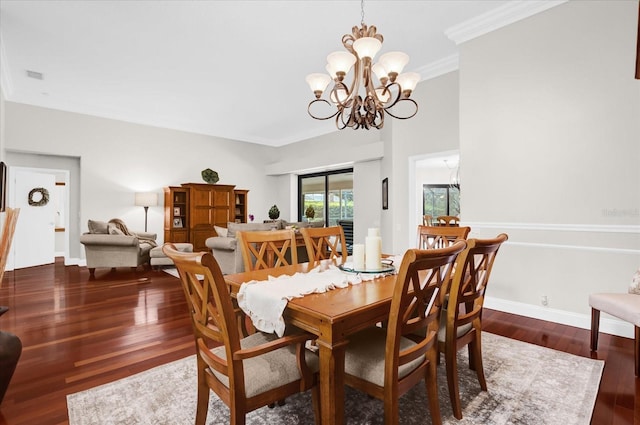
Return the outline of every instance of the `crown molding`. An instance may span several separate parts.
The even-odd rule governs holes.
[[[0,34],[0,88],[2,91],[6,100],[9,100],[11,95],[13,91],[13,87],[12,82],[10,76],[8,64],[4,47],[4,44],[2,40],[2,36]]]
[[[539,13],[564,3],[569,0],[515,0],[509,2],[502,6],[449,28],[445,31],[445,35],[457,44],[460,44],[503,27]]]
[[[459,66],[459,55],[456,53],[421,67],[414,71],[417,72],[421,75],[421,81],[431,79],[450,72],[458,70]]]

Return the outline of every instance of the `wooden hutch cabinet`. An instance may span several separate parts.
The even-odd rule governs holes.
[[[236,186],[201,183],[185,183],[178,187],[168,187],[164,189],[165,195],[165,217],[164,238],[165,242],[188,242],[192,244],[195,252],[208,250],[205,244],[206,239],[216,235],[213,226],[226,227],[228,222],[247,222],[247,190],[234,190]]]

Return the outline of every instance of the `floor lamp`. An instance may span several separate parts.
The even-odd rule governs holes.
[[[135,194],[135,206],[143,206],[145,211],[145,224],[144,231],[147,232],[147,220],[148,208],[151,206],[158,206],[158,194],[154,192],[139,192]]]

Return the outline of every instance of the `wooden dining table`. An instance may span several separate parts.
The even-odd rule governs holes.
[[[396,276],[395,274],[321,293],[310,294],[289,301],[284,312],[285,323],[303,329],[317,336],[317,345],[319,349],[321,406],[322,424],[331,425],[344,424],[344,373],[345,349],[349,340],[349,335],[388,319]],[[237,294],[242,283],[254,280],[267,280],[268,276],[292,275],[298,272],[307,272],[310,267],[307,263],[283,267],[226,275],[225,280],[230,286],[232,294]]]

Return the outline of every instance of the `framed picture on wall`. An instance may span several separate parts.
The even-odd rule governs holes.
[[[382,180],[382,209],[387,211],[388,207],[388,178],[386,178]]]
[[[6,176],[7,172],[7,168],[5,162],[0,162],[0,212],[4,212],[6,208],[6,202],[7,182],[7,178]]]

